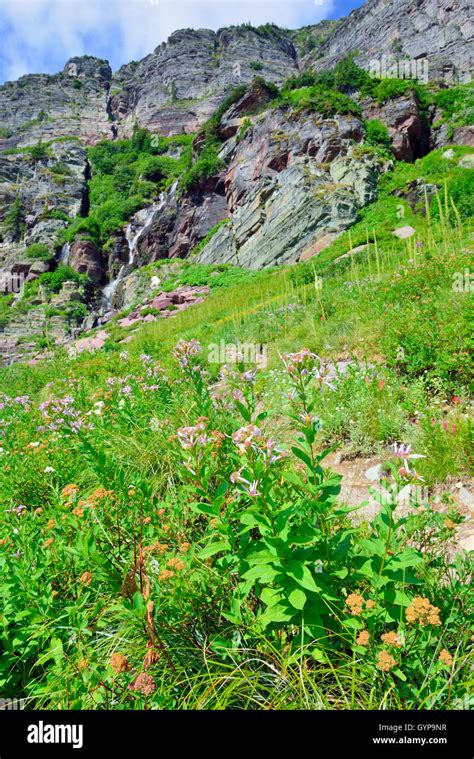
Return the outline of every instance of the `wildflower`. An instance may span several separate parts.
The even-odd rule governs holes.
[[[422,628],[429,624],[436,626],[442,625],[439,616],[439,608],[432,605],[428,599],[420,596],[416,596],[407,608],[405,613],[407,622],[414,624],[419,623]]]
[[[177,430],[177,434],[178,440],[183,450],[191,450],[195,448],[201,448],[212,443],[212,440],[206,435],[207,420],[201,418],[195,426],[184,427]]]
[[[177,558],[173,558],[169,560],[168,559],[167,566],[172,568],[178,571],[182,570],[185,566],[184,562],[183,562]]]
[[[114,669],[117,674],[128,671],[130,669],[130,665],[128,659],[122,654],[117,652],[112,654],[109,663],[112,669]]]
[[[174,354],[182,368],[187,368],[190,363],[190,359],[198,355],[202,350],[201,344],[197,340],[193,339],[189,341],[180,340],[175,347]]]
[[[144,550],[145,553],[151,553],[156,552],[160,554],[163,554],[167,552],[169,548],[168,544],[163,544],[158,541],[157,542],[150,546],[145,547]]]
[[[160,580],[165,581],[169,579],[174,576],[174,572],[170,570],[164,570],[160,573],[159,578]]]
[[[18,505],[18,506],[11,509],[8,509],[7,512],[13,512],[17,514],[19,516],[26,510],[26,506],[22,504]]]
[[[50,530],[54,528],[55,526],[55,520],[53,519],[49,519],[46,525],[46,528]]]
[[[424,458],[424,456],[420,454],[416,454],[411,452],[411,446],[406,444],[402,444],[394,443],[392,446],[394,453],[395,458],[403,460],[404,470],[410,475],[410,469],[408,464],[408,460],[413,460],[417,459]]]
[[[453,660],[452,656],[451,655],[446,649],[442,649],[439,656],[439,661],[445,665],[449,667],[452,666]]]
[[[82,659],[78,661],[77,666],[79,670],[87,669],[89,666],[89,664],[86,659]]]
[[[129,687],[131,691],[136,691],[146,696],[151,695],[155,690],[155,685],[154,680],[152,676],[146,673],[141,673]]]
[[[363,609],[364,600],[362,596],[359,594],[352,593],[346,598],[345,603],[349,608],[352,615],[356,616],[361,614]]]
[[[448,528],[446,529],[454,530],[456,527],[456,525],[451,519],[447,518],[444,521],[444,527]]]
[[[362,630],[359,634],[356,640],[357,644],[361,645],[362,646],[366,646],[370,640],[370,636],[368,631],[366,630]]]
[[[243,381],[251,384],[255,382],[256,375],[257,373],[257,369],[256,369],[252,371],[250,371],[250,370],[243,373],[242,376]]]
[[[151,521],[151,516],[147,516],[149,517],[145,517],[143,521],[144,524],[149,524]]]
[[[303,376],[308,373],[308,369],[318,357],[307,348],[304,348],[298,352],[280,355],[281,360],[282,360],[286,370],[290,376],[294,377],[299,375]]]
[[[75,495],[79,492],[79,488],[76,484],[72,483],[67,485],[62,489],[61,494],[63,498],[70,498]]]
[[[81,576],[79,581],[85,585],[90,585],[92,582],[92,576],[90,572],[89,571],[85,571]]]
[[[259,484],[257,480],[256,480],[252,482],[247,484],[248,485],[243,484],[242,486],[244,491],[248,493],[248,495],[252,497],[256,497],[260,495],[258,491],[258,486]]]
[[[374,603],[376,602],[370,599],[366,601],[366,609],[368,609],[369,610],[374,608],[376,604]]]
[[[232,484],[240,484],[247,481],[242,475],[242,469],[232,473],[230,477],[230,480]]]
[[[78,517],[81,518],[84,516],[84,510],[81,508],[77,507],[72,510],[72,514],[73,514]]]
[[[47,539],[46,539],[43,544],[43,547],[46,548],[53,544],[55,539],[52,537]]]
[[[189,549],[191,544],[188,542],[183,542],[183,543],[179,545],[179,550],[184,553],[188,551]]]
[[[44,473],[54,473],[56,470],[52,467],[48,466],[44,468]]]
[[[393,631],[386,633],[381,635],[381,640],[389,646],[396,647],[402,647],[402,642],[399,637],[398,634]]]
[[[387,672],[391,670],[397,663],[393,656],[388,653],[387,651],[383,650],[378,654],[377,668],[383,672]]]
[[[255,425],[251,424],[241,428],[232,434],[232,442],[243,452],[244,452],[251,447],[255,440],[260,438],[264,435],[261,429]]]

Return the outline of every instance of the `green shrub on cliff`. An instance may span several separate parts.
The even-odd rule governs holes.
[[[18,242],[22,239],[26,227],[25,220],[25,213],[19,196],[17,196],[7,212],[4,221],[4,229],[13,242]]]
[[[43,243],[34,243],[25,248],[25,255],[29,258],[45,260],[51,257],[51,253],[47,245]]]

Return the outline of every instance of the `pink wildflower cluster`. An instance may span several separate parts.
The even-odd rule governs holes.
[[[74,400],[70,395],[63,398],[56,398],[45,401],[39,404],[39,410],[43,417],[45,424],[38,426],[37,431],[41,432],[50,431],[58,431],[63,428],[69,428],[73,433],[77,433],[81,429],[94,429],[93,424],[85,422],[79,411],[74,408]]]
[[[193,339],[187,341],[180,339],[174,350],[174,354],[182,368],[188,368],[192,363],[192,359],[198,355],[202,350],[202,346],[197,340]]]
[[[17,396],[13,398],[4,393],[0,393],[0,410],[7,409],[11,409],[20,406],[23,410],[28,411],[30,407],[31,401],[29,396]]]
[[[403,466],[399,470],[399,474],[403,477],[412,477],[420,479],[417,474],[414,468],[410,470],[408,462],[410,460],[414,460],[424,458],[422,454],[411,453],[411,446],[407,444],[401,444],[395,443],[391,446],[394,452],[394,457],[403,461]]]
[[[319,356],[312,352],[307,348],[303,348],[299,352],[280,355],[282,361],[288,374],[293,380],[315,379],[320,388],[327,385],[330,389],[334,389],[334,385],[330,383],[322,361]]]
[[[232,435],[232,441],[237,447],[240,453],[244,454],[250,451],[262,455],[268,464],[272,464],[284,458],[287,454],[280,449],[274,439],[265,437],[262,430],[255,425],[251,424],[236,430]]]
[[[213,443],[213,439],[207,433],[207,421],[202,417],[195,426],[190,426],[177,429],[177,436],[180,444],[183,450],[192,450],[197,448],[201,449]]]
[[[242,474],[243,468],[231,474],[230,481],[234,484],[241,485],[243,491],[247,493],[251,497],[256,497],[261,495],[258,489],[259,484],[258,480],[251,481],[245,478]]]

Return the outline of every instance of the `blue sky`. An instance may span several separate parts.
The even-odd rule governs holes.
[[[339,18],[361,4],[363,0],[0,0],[0,82],[15,79],[26,73],[54,73],[62,69],[67,59],[75,55],[89,54],[108,59],[114,71],[124,63],[142,58],[168,37],[171,32],[185,27],[217,29],[221,27],[249,21],[257,25],[271,21],[288,28],[295,28],[327,18]]]

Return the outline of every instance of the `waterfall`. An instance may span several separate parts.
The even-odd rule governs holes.
[[[67,265],[69,263],[70,253],[70,245],[67,241],[62,247],[60,252],[59,259],[59,263],[63,265]]]
[[[139,241],[153,222],[156,214],[162,209],[166,202],[166,195],[163,191],[160,195],[159,202],[152,205],[137,212],[131,221],[125,228],[125,237],[127,241],[129,250],[128,262],[121,267],[116,278],[109,283],[102,291],[104,309],[107,310],[111,309],[113,297],[117,289],[119,282],[124,278],[124,274],[133,266]],[[173,194],[176,190],[178,182],[175,182],[171,188],[170,193]]]

